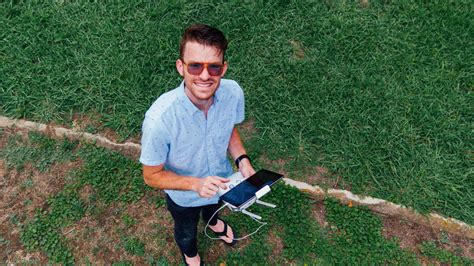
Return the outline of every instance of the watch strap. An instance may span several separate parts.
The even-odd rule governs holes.
[[[250,161],[250,159],[248,155],[247,154],[243,154],[241,155],[236,159],[235,160],[235,164],[238,169],[239,167],[239,165],[240,161],[241,161],[246,158]]]

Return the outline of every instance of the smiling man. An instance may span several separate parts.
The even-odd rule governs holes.
[[[227,156],[227,151],[235,161],[237,167],[244,177],[248,177],[255,172],[246,153],[239,134],[235,126],[244,120],[244,97],[242,89],[235,81],[223,79],[228,67],[225,57],[228,42],[220,30],[203,24],[195,24],[186,29],[180,42],[180,57],[176,62],[177,71],[183,78],[183,82],[176,88],[160,96],[146,113],[142,129],[142,149],[140,161],[143,165],[143,174],[146,185],[165,190],[167,199],[167,207],[174,220],[174,234],[176,242],[181,251],[185,264],[198,265],[202,262],[197,249],[197,227],[201,212],[205,222],[209,222],[211,230],[228,245],[235,245],[236,232],[216,215],[210,218],[220,207],[218,192],[219,188],[226,188],[227,178],[233,171]]]

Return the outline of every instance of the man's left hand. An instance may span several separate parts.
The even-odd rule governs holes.
[[[251,176],[256,172],[253,168],[249,160],[247,159],[243,159],[239,164],[239,170],[244,178],[247,178]]]

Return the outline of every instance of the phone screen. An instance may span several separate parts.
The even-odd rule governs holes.
[[[253,197],[255,196],[255,193],[265,186],[267,185],[271,186],[278,180],[283,177],[282,175],[277,173],[266,170],[260,170],[250,177],[244,180],[236,186],[221,196],[221,200],[222,200],[231,204],[234,206],[238,207],[245,203]]]

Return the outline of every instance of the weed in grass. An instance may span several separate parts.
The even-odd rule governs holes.
[[[129,254],[140,256],[144,256],[145,254],[145,245],[140,239],[132,237],[123,237],[121,241],[124,248]]]
[[[97,128],[92,125],[88,125],[85,130],[85,132],[93,134],[99,133],[98,132]]]
[[[11,213],[8,218],[9,222],[14,225],[18,225],[20,224],[20,220],[19,216],[15,213]]]
[[[34,186],[34,182],[32,178],[30,177],[26,179],[21,185],[21,189],[25,190],[30,188]]]
[[[100,253],[101,249],[100,247],[96,246],[97,247],[93,247],[92,252],[93,255],[96,256]]]
[[[444,231],[443,230],[440,234],[439,240],[441,244],[449,244],[450,241],[448,233]]]
[[[32,205],[32,200],[31,199],[27,199],[25,200],[24,200],[23,204],[26,206],[30,205],[31,203]]]
[[[7,246],[8,245],[10,241],[6,239],[0,235],[0,246],[3,245]]]
[[[474,261],[467,258],[457,256],[452,253],[451,252],[441,248],[438,248],[434,242],[430,241],[426,242],[423,242],[419,247],[421,254],[427,257],[436,259],[437,260],[444,264],[448,263],[452,265],[474,265]]]
[[[145,195],[148,203],[153,205],[157,208],[160,208],[166,205],[166,201],[165,198],[162,193],[156,193],[156,191],[149,191],[152,193],[148,193]]]
[[[122,216],[122,221],[127,229],[128,228],[129,228],[136,224],[137,222],[134,218],[127,214],[126,214]]]

